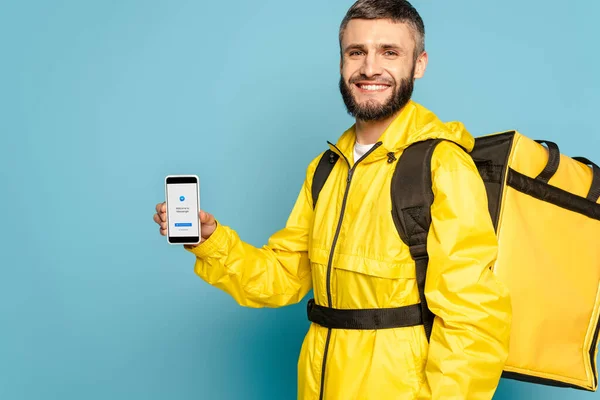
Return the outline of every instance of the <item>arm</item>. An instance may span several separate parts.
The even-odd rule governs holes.
[[[428,238],[429,263],[426,281],[425,294],[430,309],[436,315],[430,341],[426,370],[427,385],[422,388],[419,399],[491,399],[497,387],[508,353],[511,317],[511,306],[508,291],[496,278],[490,268],[497,257],[497,240],[487,206],[487,197],[483,183],[470,156],[453,144],[445,142],[438,146],[432,160],[432,174],[434,201],[431,210],[432,222]]]
[[[234,230],[220,224],[208,239],[196,247],[186,247],[186,249],[196,255],[195,273],[208,283],[223,290],[232,296],[240,305],[250,307],[278,307],[299,302],[308,292],[312,286],[310,263],[308,257],[308,234],[313,215],[310,184],[314,167],[312,163],[307,172],[307,177],[284,229],[271,236],[264,247],[258,248],[242,241]]]

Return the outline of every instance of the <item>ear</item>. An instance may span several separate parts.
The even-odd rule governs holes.
[[[424,51],[417,59],[415,63],[415,68],[414,79],[418,79],[422,78],[425,72],[428,62],[428,55],[426,51]]]

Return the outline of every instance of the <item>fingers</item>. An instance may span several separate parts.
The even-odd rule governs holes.
[[[166,225],[166,214],[160,214],[162,215],[157,214],[154,214],[153,219],[156,223],[160,225],[160,224],[165,223]]]
[[[166,206],[165,202],[161,202],[163,203],[158,203],[155,208],[156,212],[153,217],[154,222],[155,222],[160,225],[159,226],[159,231],[161,235],[166,236],[167,234],[167,224],[166,219],[167,221],[166,212]]]
[[[157,213],[154,218],[155,222],[160,223],[156,218],[160,218],[160,221],[165,222],[166,222],[167,218],[166,213],[166,206],[165,202],[156,205],[156,209]]]
[[[161,234],[161,235],[165,236],[167,231],[167,222],[163,221],[159,216],[158,214],[154,214],[153,220],[159,225],[159,230]]]

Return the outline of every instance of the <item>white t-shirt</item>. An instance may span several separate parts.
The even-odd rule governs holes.
[[[375,145],[373,144],[368,144],[366,145],[355,142],[354,151],[354,163],[355,163],[366,153]]]

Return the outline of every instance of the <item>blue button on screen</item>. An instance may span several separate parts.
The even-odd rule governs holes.
[[[175,223],[175,227],[191,227],[192,225],[192,223]]]
[[[181,200],[182,202],[186,199],[185,198],[184,196],[180,196],[179,200],[180,198],[180,202]]]

